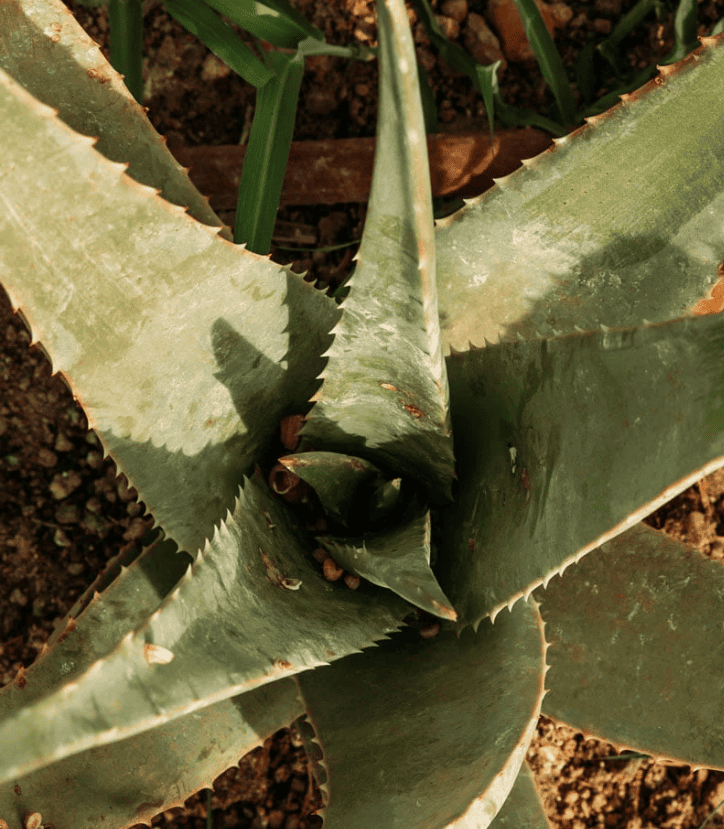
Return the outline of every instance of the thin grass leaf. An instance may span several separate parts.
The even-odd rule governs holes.
[[[420,82],[420,92],[425,130],[427,134],[434,134],[438,132],[439,126],[437,107],[434,94],[428,76],[418,59],[418,75]]]
[[[164,0],[165,6],[170,15],[180,22],[185,28],[201,40],[212,52],[245,80],[257,88],[261,87],[273,77],[273,71],[265,66],[222,19],[209,7],[194,0]]]
[[[246,243],[249,250],[262,254],[269,252],[285,172],[292,138],[297,104],[305,60],[300,52],[291,57],[275,51],[267,54],[267,62],[275,72],[273,79],[257,91],[257,103],[239,188],[233,240],[238,244]]]
[[[604,112],[616,104],[621,96],[627,93],[634,91],[642,86],[656,74],[657,70],[656,66],[649,66],[637,74],[633,80],[605,95],[587,107],[582,112],[582,116],[587,117],[599,114]]]
[[[597,46],[598,51],[610,64],[618,76],[625,72],[626,66],[618,53],[617,45],[638,26],[649,13],[655,5],[655,0],[639,0],[618,22],[606,40]]]
[[[501,122],[505,126],[533,126],[544,130],[556,137],[561,137],[567,134],[569,130],[557,121],[542,115],[530,109],[517,107],[504,103],[500,95],[495,95],[495,101],[496,111]]]
[[[698,32],[698,6],[696,0],[680,0],[674,19],[674,47],[667,57],[660,62],[662,65],[678,62],[699,45],[697,36]]]
[[[484,66],[476,62],[470,54],[456,44],[449,41],[445,36],[437,20],[428,0],[413,0],[414,6],[430,40],[441,55],[453,68],[468,75],[485,102],[491,136],[493,132],[494,110],[494,99],[490,93],[491,84],[488,74],[496,72],[500,62],[496,62],[488,66]]]
[[[206,4],[256,37],[261,39],[278,47],[296,49],[300,41],[310,37],[323,41],[323,33],[297,14],[288,14],[252,0],[205,0]]]
[[[724,800],[721,800],[714,809],[706,818],[703,822],[698,829],[704,829],[708,825],[715,815],[724,804]]]
[[[555,98],[563,123],[569,125],[578,123],[580,119],[577,114],[571,88],[563,62],[538,8],[533,0],[513,0],[521,18],[526,36],[532,48],[541,71]]]
[[[594,101],[597,84],[597,80],[594,59],[595,45],[591,40],[583,46],[579,53],[574,66],[574,73],[577,87],[587,105]]]
[[[478,88],[483,98],[487,115],[490,136],[492,141],[494,130],[494,122],[496,93],[498,89],[497,72],[502,62],[503,61],[499,60],[488,66],[480,65],[476,66],[476,75]]]
[[[141,0],[110,0],[109,7],[110,47],[110,62],[117,71],[124,76],[124,82],[136,101],[141,105],[143,97],[142,62],[143,16]]]
[[[314,26],[293,6],[286,0],[267,0],[263,3],[252,0],[238,0],[239,4],[249,5],[253,5],[259,14],[268,14],[269,10],[283,16],[288,20],[294,23],[302,29],[307,32],[309,36],[315,39],[324,40],[323,34],[318,28]]]

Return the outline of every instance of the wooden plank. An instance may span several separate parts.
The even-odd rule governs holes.
[[[493,178],[507,175],[520,165],[521,159],[535,156],[551,145],[551,138],[547,133],[530,128],[498,131],[492,146],[487,131],[473,133],[428,135],[428,141],[433,195],[472,198],[492,186]],[[358,138],[292,142],[281,200],[282,205],[330,204],[367,201],[369,195],[376,138]],[[246,147],[237,145],[182,147],[172,151],[182,165],[189,168],[190,177],[202,194],[209,196],[211,205],[216,210],[235,210],[236,196]]]

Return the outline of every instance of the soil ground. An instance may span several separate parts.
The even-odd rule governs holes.
[[[0,685],[11,681],[19,667],[30,665],[59,620],[109,560],[124,546],[137,543],[150,521],[111,461],[102,457],[99,444],[61,378],[51,376],[51,369],[0,291],[0,603]],[[606,743],[585,739],[564,725],[542,717],[528,756],[552,826],[561,829],[609,827],[620,829],[687,829],[724,827],[724,817],[714,811],[724,799],[724,772],[658,766],[643,758],[610,759],[617,752]],[[172,146],[237,143],[253,117],[254,91],[222,68],[206,49],[166,15],[159,2],[145,2],[148,107],[151,120]],[[214,829],[306,829],[319,821],[307,816],[319,803],[297,735],[285,728],[219,778],[210,799]],[[377,83],[376,62],[349,64],[339,58],[313,61],[304,77],[294,140],[374,135]],[[280,241],[295,235],[309,239],[311,248],[360,239],[365,205],[342,204],[316,207],[285,207],[280,213],[272,256],[325,283],[347,272],[354,248],[328,253],[299,253],[281,249]],[[724,477],[717,473],[686,491],[646,520],[721,561],[724,556]],[[486,127],[483,106],[468,82],[437,57],[416,29],[421,59],[428,70],[444,130],[469,131]],[[295,5],[335,43],[376,43],[372,0],[296,0]],[[588,35],[608,32],[632,4],[624,0],[598,0],[594,3],[570,3],[572,22],[556,36],[565,61],[572,65]],[[662,3],[662,18],[643,24],[624,46],[630,64],[640,67],[667,53],[671,43],[671,14]],[[546,112],[552,101],[536,69],[510,63],[503,78],[502,89],[508,102]],[[189,800],[186,810],[160,814],[153,825],[186,829],[206,827],[207,791]],[[90,35],[107,50],[108,29],[105,9],[90,9],[66,0]],[[724,3],[700,3],[701,35],[724,13]],[[484,14],[485,3],[463,2],[464,20],[458,40],[463,46],[470,13]]]

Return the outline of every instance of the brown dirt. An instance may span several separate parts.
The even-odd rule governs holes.
[[[103,459],[96,439],[61,378],[51,376],[50,366],[0,292],[0,593],[0,685],[11,681],[19,667],[30,665],[59,620],[107,562],[126,545],[137,543],[149,523],[124,480],[116,478],[113,462]],[[610,760],[615,751],[608,744],[584,738],[565,726],[542,716],[528,755],[552,825],[558,829],[609,827],[626,829],[697,829],[724,799],[724,773],[659,766],[642,759]],[[145,3],[149,117],[172,146],[237,143],[253,117],[254,91],[224,69],[154,1]],[[314,823],[304,815],[317,805],[298,736],[284,729],[219,778],[211,802],[214,829],[304,829]],[[294,140],[374,135],[376,105],[377,65],[324,58],[311,61],[304,78]],[[272,256],[326,283],[347,273],[354,249],[300,254],[280,249],[285,239],[306,239],[310,248],[360,239],[365,205],[340,205],[282,209]],[[721,561],[724,548],[724,483],[721,476],[709,476],[655,513],[648,521]],[[449,132],[485,128],[484,108],[467,81],[438,59],[418,31],[416,40],[434,90],[442,123]],[[373,46],[375,31],[372,0],[296,0],[295,5],[324,32],[328,41],[346,44],[356,38]],[[594,3],[570,3],[577,24],[557,36],[566,63],[572,63],[587,35],[609,29],[632,4],[626,0],[598,0]],[[507,101],[545,112],[552,101],[536,70],[510,64],[502,84]],[[670,49],[670,15],[640,28],[625,50],[632,64],[643,65]],[[206,827],[207,792],[190,799],[185,810],[158,816],[154,825],[189,829]],[[106,10],[87,8],[66,0],[91,35],[107,49]],[[699,17],[713,22],[724,14],[724,2],[703,2]],[[724,827],[724,818],[715,814],[706,828]],[[485,3],[470,2],[467,10],[483,14]]]

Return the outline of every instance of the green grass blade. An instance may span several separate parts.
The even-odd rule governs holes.
[[[533,0],[513,0],[519,13],[526,35],[535,55],[537,62],[546,81],[553,92],[563,123],[569,125],[578,123],[580,119],[577,114],[571,88],[563,62],[538,8]]]
[[[495,101],[494,90],[496,86],[495,76],[500,60],[487,66],[477,63],[471,55],[456,44],[449,41],[445,36],[436,18],[428,0],[413,0],[414,5],[430,39],[438,51],[453,68],[468,75],[483,98],[486,109],[491,138],[494,130]]]
[[[667,64],[674,63],[682,59],[699,45],[697,36],[698,30],[698,8],[696,0],[680,0],[674,19],[674,33],[675,39],[674,48],[667,57],[662,60],[660,64]]]
[[[204,0],[209,6],[243,28],[251,34],[278,47],[296,49],[300,41],[308,37],[324,40],[321,32],[305,20],[300,21],[297,15],[292,17],[265,4],[258,3],[253,0]]]
[[[478,65],[476,69],[477,86],[484,100],[491,140],[494,132],[494,121],[496,94],[498,90],[497,71],[503,61],[499,60],[488,66]]]
[[[320,40],[324,39],[323,33],[318,28],[314,26],[287,0],[265,0],[265,3],[257,2],[253,3],[258,14],[268,14],[269,10],[285,17],[286,19],[295,23],[312,38]],[[248,3],[250,0],[240,0],[241,3]]]
[[[189,31],[197,37],[218,57],[245,80],[257,88],[262,86],[273,77],[273,72],[262,63],[227,24],[209,7],[194,0],[164,0],[167,11]]]
[[[621,95],[631,92],[641,87],[657,73],[656,66],[648,66],[638,74],[629,83],[619,87],[611,92],[603,96],[584,109],[582,113],[584,117],[600,114],[617,104]]]
[[[278,52],[270,52],[267,56],[268,62],[276,73],[275,77],[257,92],[257,103],[239,188],[233,240],[238,244],[246,243],[248,249],[260,254],[268,254],[277,213],[292,137],[298,98],[305,60],[300,52],[291,57]]]
[[[617,51],[618,44],[636,28],[655,6],[655,0],[639,0],[618,22],[607,39],[597,46],[598,51],[610,64],[618,76],[626,69]]]
[[[142,104],[143,92],[142,66],[143,17],[141,0],[110,0],[109,9],[110,43],[110,62],[117,71],[124,76],[125,84],[137,102]]]

